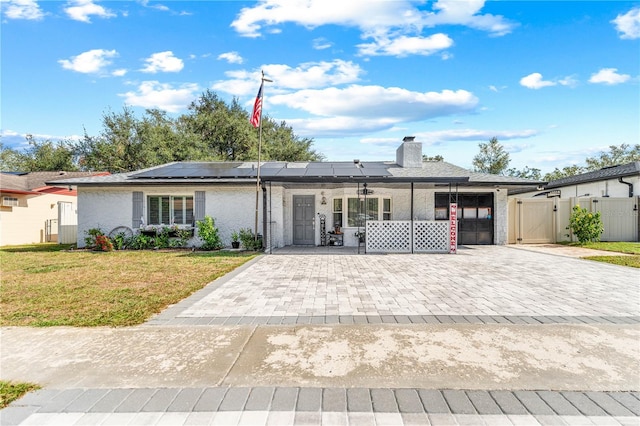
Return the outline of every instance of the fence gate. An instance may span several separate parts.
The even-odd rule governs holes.
[[[73,203],[69,202],[58,202],[58,244],[73,244],[77,242],[77,215]]]
[[[556,243],[556,237],[555,233],[556,223],[556,211],[557,213],[556,199],[516,199],[510,203],[509,208],[514,210],[512,215],[510,211],[510,221],[509,228],[514,230],[509,233],[510,239],[509,243],[533,244],[548,243]]]

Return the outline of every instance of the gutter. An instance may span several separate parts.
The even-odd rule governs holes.
[[[632,198],[633,196],[633,184],[629,182],[623,181],[623,177],[619,177],[618,181],[623,184],[629,185],[628,186],[628,193],[629,198]]]

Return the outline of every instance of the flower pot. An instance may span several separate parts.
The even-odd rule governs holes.
[[[240,245],[240,242],[238,241],[233,241],[232,244],[232,248],[234,249],[238,249]]]

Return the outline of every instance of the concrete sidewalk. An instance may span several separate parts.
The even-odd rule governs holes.
[[[0,424],[364,424],[640,424],[640,284],[634,269],[505,247],[480,247],[461,251],[459,255],[409,255],[365,256],[301,255],[262,256],[170,308],[143,325],[129,328],[1,328],[0,376],[3,380],[32,381],[45,387],[0,411]]]

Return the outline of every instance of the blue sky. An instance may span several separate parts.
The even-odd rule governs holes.
[[[331,160],[394,160],[396,148],[404,136],[411,135],[424,143],[423,153],[444,156],[445,160],[470,169],[479,144],[496,136],[510,153],[512,168],[536,167],[544,172],[578,163],[611,145],[640,143],[640,1],[502,1],[464,0],[410,1],[342,0],[188,1],[2,0],[1,130],[4,146],[23,147],[25,133],[40,139],[78,138],[84,134],[99,135],[104,112],[119,112],[128,104],[141,116],[145,108],[158,108],[173,114],[185,113],[187,105],[208,88],[229,102],[235,95],[250,111],[259,86],[261,69],[273,83],[265,83],[264,113],[277,120],[285,120],[299,136],[314,138],[314,148]]]

